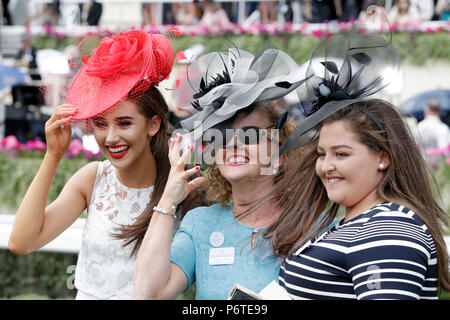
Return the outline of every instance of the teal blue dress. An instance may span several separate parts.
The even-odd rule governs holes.
[[[261,235],[263,231],[244,225],[235,218],[230,205],[225,207],[217,204],[208,207],[199,207],[188,212],[182,221],[179,229],[175,235],[171,249],[171,261],[183,270],[189,282],[188,289],[195,281],[196,285],[196,300],[223,300],[227,298],[233,287],[237,283],[257,292],[261,291],[265,287],[273,280],[278,281],[281,259],[273,256],[269,241],[263,241]],[[255,248],[252,250],[251,240],[253,232],[257,232]]]
[[[270,241],[262,239],[264,228],[256,229],[243,224],[235,218],[230,205],[224,207],[218,204],[207,207],[199,207],[189,211],[183,219],[173,241],[171,248],[171,261],[182,269],[189,281],[188,290],[195,281],[196,285],[196,300],[226,300],[235,284],[239,284],[257,293],[263,289],[274,280],[278,283],[278,276],[282,259],[273,255]],[[252,235],[255,231],[254,246],[252,251]],[[328,229],[339,221],[335,221]]]

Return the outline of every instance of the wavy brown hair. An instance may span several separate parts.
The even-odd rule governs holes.
[[[160,92],[155,86],[151,85],[136,101],[136,96],[129,96],[130,100],[136,103],[140,113],[149,119],[156,115],[161,119],[160,127],[157,133],[151,139],[149,147],[155,159],[157,173],[151,198],[149,203],[142,213],[136,220],[134,224],[127,226],[122,226],[115,231],[119,232],[112,235],[117,239],[125,239],[124,246],[133,245],[131,256],[137,252],[141,245],[151,219],[153,212],[153,207],[158,204],[163,194],[170,170],[170,163],[168,157],[168,135],[169,123],[168,121],[169,109],[166,102]],[[186,212],[202,204],[203,204],[203,195],[201,190],[195,190],[180,204],[181,208],[181,216],[183,217]]]
[[[448,216],[434,199],[429,177],[431,173],[420,152],[408,128],[395,106],[385,101],[377,99],[354,103],[329,117],[321,125],[344,120],[358,137],[360,142],[374,152],[384,151],[389,155],[390,163],[377,189],[378,196],[384,201],[393,202],[404,206],[414,211],[423,221],[429,230],[434,240],[437,252],[438,268],[438,283],[440,289],[450,291],[450,278],[448,268],[448,255],[443,236],[442,225],[449,225]],[[283,207],[283,212],[275,225],[271,226],[273,248],[282,257],[289,256],[310,239],[329,226],[336,216],[339,206],[329,201],[324,186],[315,172],[317,138],[312,144],[304,148],[302,161],[298,163],[297,170],[276,187],[283,189],[290,188],[289,196],[280,199]],[[376,123],[367,114],[360,111],[360,107],[364,108],[370,112],[383,127],[387,139]],[[320,228],[315,227],[323,212],[323,220]],[[285,226],[280,230],[279,225]]]

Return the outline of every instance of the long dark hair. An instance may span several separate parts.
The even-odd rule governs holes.
[[[153,211],[153,207],[158,204],[164,191],[170,170],[170,164],[168,158],[168,135],[169,123],[168,121],[169,109],[163,96],[155,86],[151,85],[137,100],[135,96],[128,97],[138,106],[138,111],[148,119],[156,115],[161,119],[160,127],[157,133],[152,138],[150,142],[150,149],[152,154],[155,159],[156,169],[156,176],[150,202],[141,214],[132,225],[126,226],[121,226],[113,236],[115,239],[125,239],[123,246],[133,245],[131,256],[136,254],[141,245],[151,219]],[[191,209],[203,203],[201,191],[193,191],[182,203],[182,216]]]
[[[438,277],[439,289],[450,290],[450,276],[448,270],[448,255],[443,236],[441,223],[448,226],[448,216],[434,199],[429,177],[430,172],[409,130],[401,116],[393,105],[383,100],[374,99],[353,104],[334,114],[325,120],[321,125],[337,121],[346,121],[358,137],[360,142],[375,152],[384,151],[389,155],[390,163],[377,189],[378,196],[383,200],[400,204],[412,210],[422,219],[429,230],[434,240],[438,259]],[[277,187],[283,188],[291,196],[280,200],[284,209],[278,222],[285,226],[283,232],[279,233],[275,232],[272,238],[275,251],[282,257],[289,256],[310,239],[326,228],[336,216],[339,206],[335,203],[331,203],[328,199],[326,190],[315,172],[317,138],[314,143],[304,148],[303,152],[304,158],[299,160],[297,172]],[[380,131],[380,127],[365,113],[361,112],[359,107],[366,108],[379,122],[386,132]],[[323,212],[323,226],[317,230],[313,229]],[[270,228],[275,231],[274,226]]]

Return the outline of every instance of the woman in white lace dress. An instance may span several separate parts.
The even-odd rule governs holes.
[[[35,251],[54,239],[66,229],[87,209],[88,217],[84,232],[75,275],[75,285],[78,290],[76,299],[133,299],[133,271],[135,263],[135,254],[139,247],[152,214],[147,207],[158,203],[165,185],[170,167],[168,163],[167,122],[168,106],[155,86],[169,75],[176,58],[167,38],[154,34],[150,35],[142,31],[130,31],[119,35],[104,38],[89,60],[83,56],[84,65],[75,77],[67,95],[66,104],[59,106],[46,124],[47,151],[39,169],[18,210],[9,242],[10,251],[19,254],[25,254]],[[71,141],[71,128],[73,124],[84,124],[91,128],[98,144],[107,160],[100,162],[91,162],[76,172],[67,182],[57,199],[46,206],[48,193],[58,166]]]

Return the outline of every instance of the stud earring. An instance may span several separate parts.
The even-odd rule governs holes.
[[[382,163],[379,164],[379,169],[384,169],[385,167],[386,166]]]

